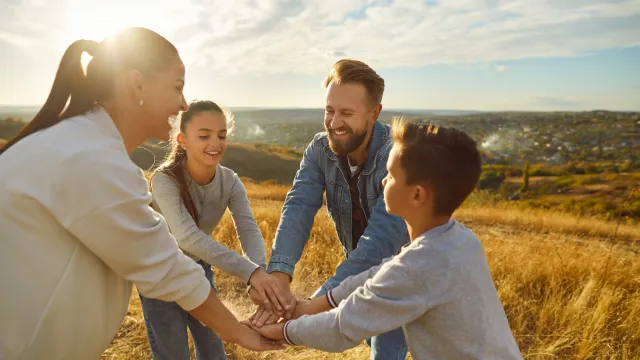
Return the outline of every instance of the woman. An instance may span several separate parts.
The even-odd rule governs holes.
[[[36,117],[0,150],[0,274],[0,359],[98,359],[114,337],[126,313],[133,282],[142,296],[175,302],[214,331],[223,339],[254,350],[278,349],[283,345],[265,340],[252,330],[240,324],[216,296],[201,267],[181,252],[162,217],[150,208],[151,197],[142,172],[130,159],[131,152],[149,137],[167,140],[170,129],[169,118],[186,109],[183,91],[185,69],[176,48],[162,36],[143,28],[130,28],[101,43],[79,40],[70,45],[62,58],[49,96]],[[81,62],[82,52],[88,52],[93,58],[84,74]]]
[[[166,160],[151,176],[151,184],[154,208],[163,215],[183,252],[189,255],[203,267],[208,279],[214,287],[211,265],[237,277],[262,293],[266,302],[277,292],[282,292],[279,282],[266,272],[264,240],[253,216],[243,184],[233,171],[219,164],[227,149],[227,136],[232,131],[230,119],[217,104],[210,101],[191,102],[187,111],[181,113],[176,134],[172,140],[172,148]],[[197,359],[226,359],[223,343],[210,329],[203,326],[175,303],[145,297],[140,295],[150,346],[155,359],[189,359],[187,328],[191,331]],[[210,236],[227,209],[231,212],[243,251],[249,259],[219,243]]]

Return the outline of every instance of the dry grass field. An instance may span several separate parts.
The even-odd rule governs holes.
[[[541,211],[528,211],[471,204],[459,210],[454,216],[476,232],[481,239],[496,284],[513,332],[523,355],[527,359],[640,359],[640,258],[638,244],[640,240],[640,225],[632,223],[622,224]],[[331,221],[322,208],[318,215],[303,257],[296,269],[293,289],[300,296],[308,295],[333,273],[336,266],[343,258]],[[134,291],[126,319],[103,359],[151,359],[138,296]],[[246,185],[257,221],[265,238],[268,254],[278,224],[282,202],[288,188],[277,185],[261,185],[247,181]],[[227,345],[228,359],[369,359],[369,350],[365,343],[342,354],[331,354],[299,347],[290,347],[282,352],[255,353],[232,345]],[[216,270],[216,282],[220,296],[239,318],[246,318],[253,310],[240,281]],[[212,237],[235,249],[239,248],[233,224],[228,213]]]

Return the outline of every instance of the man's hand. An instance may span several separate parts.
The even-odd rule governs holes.
[[[280,285],[280,288],[283,294],[286,299],[284,304],[280,303],[284,306],[284,311],[280,311],[276,308],[273,307],[271,303],[265,303],[263,297],[254,286],[250,286],[248,290],[248,294],[252,302],[269,313],[277,315],[286,319],[290,319],[295,308],[296,300],[294,296],[289,289],[289,285],[291,281],[291,277],[285,273],[275,271],[270,274],[274,280],[275,278]]]
[[[253,302],[262,306],[271,313],[275,313],[281,316],[285,315],[285,311],[292,312],[293,310],[293,305],[290,299],[292,296],[288,288],[288,284],[284,285],[277,277],[267,273],[266,271],[261,268],[257,268],[248,280],[251,286],[250,295]]]

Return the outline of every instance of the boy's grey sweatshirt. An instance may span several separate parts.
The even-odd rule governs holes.
[[[340,352],[358,345],[365,339],[402,326],[413,359],[522,359],[492,279],[482,246],[474,233],[455,220],[451,220],[445,224],[429,230],[403,248],[399,254],[385,260],[382,264],[362,273],[347,278],[337,287],[327,293],[327,297],[335,308],[330,311],[313,315],[306,315],[286,323],[284,327],[285,339],[291,343],[331,352]]]

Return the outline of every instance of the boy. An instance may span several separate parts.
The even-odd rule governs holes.
[[[475,142],[466,134],[456,129],[414,124],[396,119],[392,125],[393,146],[387,163],[388,175],[383,181],[386,211],[404,218],[409,231],[411,243],[403,248],[399,254],[364,272],[347,278],[323,297],[299,301],[294,316],[298,319],[261,327],[258,331],[264,336],[274,339],[283,339],[293,345],[302,345],[331,352],[340,352],[358,345],[364,339],[402,326],[413,359],[522,359],[492,280],[483,249],[478,239],[470,230],[450,217],[475,188],[481,171],[481,161]]]

